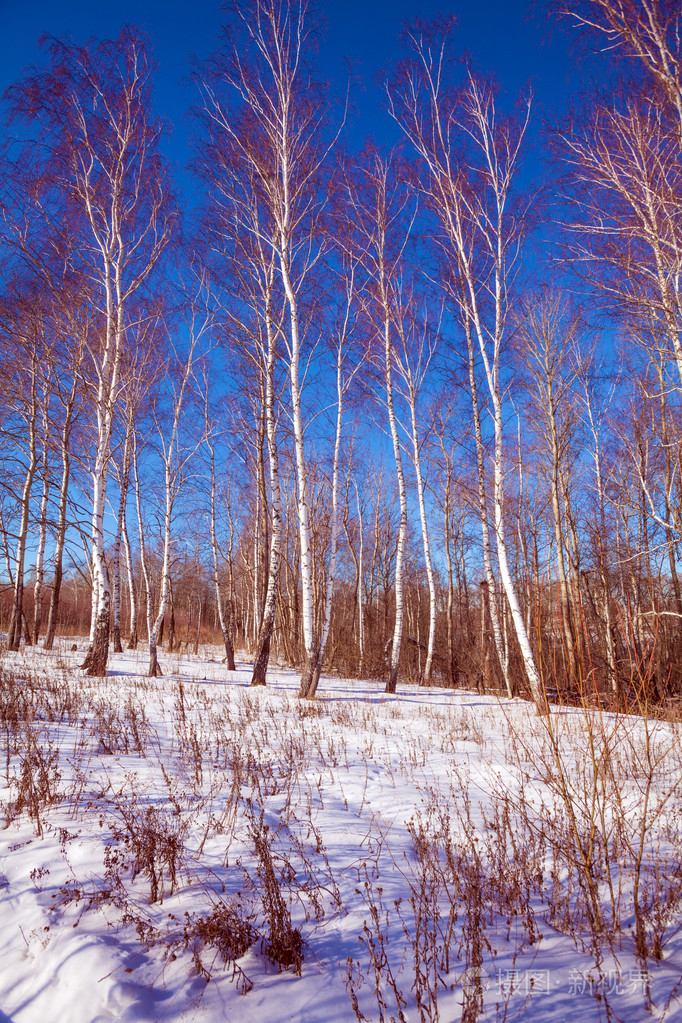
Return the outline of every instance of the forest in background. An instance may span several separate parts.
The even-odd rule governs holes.
[[[1,161],[0,238],[0,521],[4,558],[0,622],[9,649],[89,630],[88,672],[105,674],[109,648],[149,643],[149,675],[160,673],[158,650],[221,636],[229,669],[237,647],[253,658],[253,684],[264,684],[270,656],[301,669],[300,696],[314,697],[322,669],[383,678],[392,693],[400,679],[528,696],[544,711],[548,696],[596,697],[624,707],[679,698],[682,599],[678,572],[682,521],[682,304],[682,96],[679,6],[669,0],[585,0],[562,12],[587,47],[601,52],[602,81],[562,124],[540,126],[529,98],[512,105],[458,56],[456,27],[448,20],[406,28],[404,58],[386,78],[386,103],[405,140],[399,151],[345,151],[348,98],[330,96],[314,68],[316,22],[304,1],[238,0],[213,58],[195,69],[194,172],[201,197],[198,216],[185,218],[151,105],[153,66],[148,39],[129,27],[114,41],[45,43],[45,63],[7,91]],[[534,184],[524,159],[533,145],[545,153],[547,185]]]

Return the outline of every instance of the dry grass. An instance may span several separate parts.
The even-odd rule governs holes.
[[[609,1006],[604,977],[625,954],[634,955],[646,978],[663,957],[682,923],[682,846],[679,790],[682,780],[679,725],[647,717],[614,714],[586,705],[554,709],[547,718],[533,717],[516,703],[462,710],[442,702],[425,707],[421,729],[410,735],[411,720],[397,701],[334,699],[305,704],[283,691],[275,699],[242,687],[212,689],[184,678],[88,680],[67,667],[24,670],[6,665],[0,675],[0,736],[5,785],[4,814],[8,823],[26,814],[37,837],[58,830],[65,864],[76,832],[89,829],[101,838],[101,871],[84,878],[74,866],[55,897],[55,914],[108,913],[111,926],[134,932],[138,941],[170,958],[185,954],[201,977],[226,968],[243,994],[252,986],[242,958],[252,951],[299,975],[307,958],[307,934],[328,915],[361,910],[357,952],[346,959],[345,974],[351,1009],[357,1019],[404,1020],[410,1003],[421,1023],[451,1018],[454,997],[464,1023],[487,1017],[505,1019],[516,991],[512,982],[491,1004],[484,987],[500,955],[519,963],[550,933],[565,935],[592,964],[597,995]],[[340,801],[353,819],[367,824],[353,886],[331,866],[319,820],[330,800]],[[399,793],[419,779],[420,802],[399,822],[409,841],[400,846],[373,806],[378,793]],[[351,806],[343,791],[351,772],[364,780],[364,790]],[[391,899],[383,882],[387,872],[400,877],[404,896]],[[486,768],[487,792],[472,778],[468,758]],[[430,761],[440,756],[437,781]],[[648,980],[644,998],[653,1004]]]

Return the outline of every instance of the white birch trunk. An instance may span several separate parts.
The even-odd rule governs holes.
[[[98,384],[96,403],[97,429],[97,448],[92,473],[93,498],[91,524],[93,596],[90,645],[82,666],[90,676],[105,676],[108,657],[111,595],[109,574],[105,558],[104,541],[104,515],[111,439],[122,357],[123,307],[121,299],[121,263],[112,264],[110,252],[103,240],[100,244],[104,263],[103,284],[106,306],[105,347],[101,364],[96,365]],[[92,231],[98,236],[94,216],[91,212]]]
[[[446,469],[446,480],[444,514],[445,536],[445,548],[447,567],[448,586],[447,607],[447,653],[448,665],[447,669],[448,683],[451,688],[455,686],[454,669],[453,613],[454,609],[454,591],[451,540],[451,512],[450,508],[452,476],[451,466],[448,458]]]
[[[153,621],[149,630],[149,664],[147,673],[149,677],[157,677],[162,674],[157,655],[159,635],[168,604],[171,548],[171,535],[173,508],[173,500],[172,477],[170,467],[167,461],[164,470],[164,498],[163,535],[163,552],[161,574],[161,589],[156,617]],[[151,608],[148,610],[148,621],[152,619]]]
[[[395,619],[389,667],[389,676],[385,691],[392,694],[396,692],[403,630],[404,604],[404,563],[408,521],[407,516],[407,498],[398,427],[394,407],[393,368],[393,353],[390,330],[390,320],[388,312],[388,301],[384,290],[383,300],[385,312],[384,323],[384,364],[386,400],[389,423],[393,446],[399,497],[400,513],[400,522],[395,565]]]
[[[478,298],[474,284],[474,278],[465,256],[463,260],[471,305],[471,311],[490,395],[494,428],[494,528],[500,576],[505,593],[532,696],[539,713],[546,713],[547,705],[516,591],[509,568],[506,544],[504,514],[503,424],[500,379],[500,352],[504,320],[502,304],[505,287],[503,279],[503,233],[502,229],[503,197],[498,196],[497,205],[498,216],[496,238],[495,283],[495,327],[493,336],[492,361],[489,357],[484,331],[479,313]]]
[[[493,566],[486,481],[486,455],[482,432],[481,415],[475,372],[475,365],[473,341],[471,335],[469,319],[464,320],[468,348],[470,396],[472,404],[477,463],[478,502],[481,527],[485,580],[487,585],[488,607],[496,652],[508,697],[514,696],[509,673],[508,659],[504,642],[498,599],[498,591]]]
[[[28,461],[20,505],[21,513],[15,560],[13,603],[8,639],[8,649],[19,650],[21,641],[23,610],[24,572],[30,513],[31,492],[37,468],[37,439],[36,435],[37,413],[37,395],[36,391],[37,377],[37,354],[34,349],[32,354],[31,377],[31,393],[28,420]]]
[[[459,307],[463,327],[473,326],[489,392],[494,432],[494,464],[493,471],[494,527],[500,575],[531,693],[539,713],[546,713],[547,705],[509,567],[504,532],[503,428],[500,374],[500,351],[505,330],[514,258],[518,254],[519,226],[511,216],[507,225],[507,199],[528,121],[529,109],[517,132],[499,131],[492,94],[483,90],[469,73],[468,86],[453,105],[443,86],[444,44],[432,51],[418,34],[411,35],[420,71],[392,106],[392,111],[421,156],[431,180],[431,195],[449,249],[455,286],[449,285]],[[461,157],[454,147],[460,143],[473,145],[471,160],[477,162],[477,179],[463,177]],[[493,301],[492,313],[486,311],[481,296]],[[429,113],[425,120],[422,103]]]
[[[292,285],[287,258],[286,241],[283,240],[280,254],[280,269],[288,306],[290,325],[290,367],[291,413],[294,435],[295,457],[297,485],[297,505],[302,593],[302,622],[305,658],[298,695],[304,697],[311,687],[319,656],[319,642],[315,634],[314,611],[314,591],[312,545],[309,517],[308,485],[299,373],[300,353],[300,340],[297,298]]]
[[[591,398],[586,387],[585,392],[585,405],[594,442],[593,454],[600,520],[600,531],[598,539],[598,570],[600,579],[604,620],[604,638],[612,691],[616,697],[620,699],[620,690],[617,669],[610,595],[610,590],[604,550],[607,535],[605,505],[605,495],[601,464],[601,450],[599,430],[594,414]]]
[[[135,500],[138,522],[140,549],[140,560],[145,588],[145,605],[147,633],[149,640],[150,665],[152,662],[152,637],[153,597],[150,573],[147,562],[144,521],[142,511],[141,494],[136,441],[133,437],[133,449],[132,466],[134,478],[134,484]],[[153,660],[158,669],[158,660],[156,654],[156,644],[154,644]]]
[[[342,431],[344,387],[342,371],[343,359],[343,339],[340,340],[337,355],[336,375],[337,393],[337,409],[332,478],[330,539],[330,562],[328,571],[323,620],[317,662],[307,693],[303,694],[308,698],[313,698],[317,690],[331,623],[332,602],[336,577],[339,529],[338,498],[340,452]]]
[[[52,650],[56,632],[59,601],[63,572],[63,553],[65,544],[67,511],[67,500],[70,477],[70,451],[69,453],[72,403],[67,409],[67,415],[60,437],[62,465],[62,473],[59,498],[59,508],[57,530],[55,541],[54,564],[54,572],[46,636],[44,644],[46,649]],[[75,380],[71,396],[75,397]]]
[[[195,351],[199,339],[208,325],[208,316],[200,329],[195,331],[194,310],[190,331],[190,345],[179,388],[174,397],[172,426],[168,440],[164,439],[162,428],[157,424],[164,470],[163,550],[161,576],[161,588],[156,618],[152,621],[151,600],[148,575],[145,575],[148,596],[147,609],[149,644],[149,658],[148,677],[154,677],[162,674],[157,655],[159,636],[168,604],[170,588],[170,568],[172,548],[172,527],[174,506],[182,481],[184,468],[193,451],[184,454],[180,453],[179,430],[185,395],[191,378]],[[142,539],[142,519],[138,508],[138,512]],[[138,502],[139,498],[139,479],[136,475]]]
[[[12,569],[12,560],[9,545],[7,530],[5,525],[4,516],[0,508],[0,530],[2,533],[2,543],[5,562],[5,566],[10,586],[14,587],[14,577]]]
[[[48,397],[46,385],[43,395],[43,446],[41,464],[43,479],[43,487],[40,505],[39,522],[39,538],[35,564],[34,601],[34,614],[32,640],[33,644],[37,645],[39,638],[42,621],[42,603],[44,584],[44,558],[47,534],[47,515],[50,485],[48,457],[49,443]]]
[[[358,631],[359,647],[359,664],[358,673],[361,678],[363,674],[365,654],[365,622],[363,592],[363,579],[364,571],[363,567],[364,537],[362,512],[358,488],[355,480],[356,503],[359,526],[358,574],[357,593],[358,615],[359,633]]]
[[[216,507],[216,487],[215,454],[214,446],[207,425],[207,443],[209,450],[211,473],[210,506],[209,517],[210,537],[212,556],[213,579],[216,608],[225,650],[225,662],[228,670],[235,671],[234,652],[229,624],[226,620],[224,610],[219,574],[219,554],[216,527],[217,512]]]
[[[117,517],[117,525],[112,552],[113,604],[113,644],[114,652],[122,652],[121,632],[121,548],[126,519],[126,509],[129,483],[133,424],[133,414],[132,409],[128,409],[126,416],[126,429],[122,462],[119,475],[119,501]]]
[[[134,566],[126,519],[124,518],[122,525],[122,538],[126,561],[127,576],[129,600],[129,636],[127,649],[132,650],[137,648],[138,638],[138,606],[134,575]]]
[[[268,581],[261,624],[258,637],[251,682],[252,686],[265,685],[269,660],[271,640],[274,632],[279,581],[282,540],[282,502],[278,452],[275,383],[275,371],[277,359],[275,330],[272,315],[272,268],[269,267],[266,279],[264,315],[267,341],[265,410],[269,468],[270,498],[270,544]]]
[[[429,632],[427,650],[427,657],[423,673],[423,681],[425,685],[430,685],[431,681],[436,629],[436,590],[431,555],[427,521],[423,478],[421,464],[419,439],[416,414],[416,397],[414,383],[410,374],[408,380],[408,393],[412,428],[413,456],[417,484],[425,564],[429,593]]]

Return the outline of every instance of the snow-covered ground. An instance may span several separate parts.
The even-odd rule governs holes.
[[[298,701],[296,673],[273,669],[267,689],[249,689],[249,665],[227,672],[218,655],[163,657],[164,678],[146,679],[144,651],[113,656],[106,680],[88,679],[75,667],[83,654],[64,643],[60,652],[5,653],[0,664],[0,797],[5,827],[0,834],[0,1022],[266,1021],[441,1020],[625,1021],[682,1019],[682,865],[680,729],[669,723],[556,707],[546,722],[524,702],[404,685],[395,697],[385,696],[379,683],[323,678],[315,703]]]

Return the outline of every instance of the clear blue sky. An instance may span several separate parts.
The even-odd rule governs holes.
[[[383,109],[383,95],[375,78],[400,56],[399,38],[401,26],[416,16],[425,20],[440,12],[454,13],[458,23],[452,39],[457,52],[468,51],[477,69],[494,74],[509,97],[532,85],[538,109],[548,114],[563,106],[573,88],[567,31],[550,24],[544,0],[535,3],[530,17],[527,0],[457,0],[449,6],[436,0],[329,0],[318,5],[328,28],[319,54],[322,76],[341,85],[348,57],[362,82],[353,89],[354,112],[348,141],[358,146],[366,135],[375,134],[380,142],[392,144],[398,136]],[[166,150],[181,171],[188,159],[186,111],[196,97],[187,79],[190,54],[203,58],[215,48],[219,27],[225,16],[219,3],[212,0],[117,0],[113,4],[91,0],[0,0],[0,93],[18,78],[26,66],[42,61],[37,41],[42,33],[70,37],[78,43],[91,37],[114,38],[123,23],[137,24],[150,35],[159,69],[155,89],[157,110],[174,126]]]

